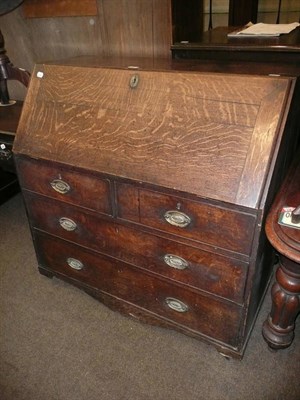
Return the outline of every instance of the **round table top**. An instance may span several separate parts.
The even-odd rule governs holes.
[[[289,219],[282,219],[284,208],[297,208],[300,204],[300,152],[298,152],[294,162],[287,175],[277,195],[267,218],[266,225],[266,233],[269,240],[273,247],[281,254],[298,263],[300,263],[300,228],[299,224],[295,225],[284,225],[285,221],[289,223]]]

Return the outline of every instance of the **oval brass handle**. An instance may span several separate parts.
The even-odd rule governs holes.
[[[59,219],[59,223],[61,227],[67,231],[73,231],[77,228],[77,224],[71,219],[64,217],[63,217]]]
[[[176,269],[181,270],[188,268],[189,264],[186,260],[178,256],[170,254],[166,254],[164,257],[164,262],[169,266]]]
[[[82,262],[77,259],[73,258],[71,258],[71,257],[67,259],[67,264],[73,269],[78,270],[82,270],[84,266]]]
[[[184,313],[188,311],[189,309],[189,308],[186,304],[179,300],[175,298],[169,297],[168,296],[165,300],[166,303],[169,308],[177,312]]]
[[[70,185],[66,182],[60,179],[54,179],[50,184],[53,189],[57,192],[61,194],[67,194],[71,189]]]
[[[191,219],[189,216],[182,212],[174,210],[168,210],[164,215],[165,220],[171,225],[183,228],[187,226],[191,223]]]

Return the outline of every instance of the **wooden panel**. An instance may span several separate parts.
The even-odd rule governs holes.
[[[25,17],[30,18],[55,17],[85,16],[88,15],[97,15],[97,0],[63,0],[65,1],[57,0],[25,0],[23,7]]]
[[[228,301],[221,301],[213,297],[190,291],[185,288],[170,284],[156,277],[144,274],[140,270],[134,269],[119,261],[84,250],[79,247],[50,237],[36,235],[36,241],[38,242],[39,252],[38,256],[40,264],[45,267],[70,277],[87,285],[101,290],[145,309],[184,327],[204,334],[233,346],[237,345],[239,331],[242,312],[242,308]],[[188,306],[187,312],[178,312],[169,308],[166,303],[167,297],[177,298]],[[70,257],[80,260],[84,265],[83,269],[78,271],[69,267],[67,260]]]
[[[285,92],[289,85],[294,83],[286,81],[278,84],[276,89],[266,97],[266,102],[261,104],[260,111],[257,117],[257,123],[253,133],[251,146],[249,147],[250,151],[247,158],[241,180],[239,191],[236,198],[236,203],[251,203],[258,207],[258,202],[261,198],[262,194],[260,186],[257,182],[262,182],[265,171],[265,167],[272,161],[264,151],[266,148],[271,149],[274,142],[274,132],[280,141],[283,133],[279,123],[282,118],[287,116],[283,111],[287,102],[291,102],[291,92]],[[254,195],[254,193],[259,193],[261,196]]]
[[[109,55],[120,55],[124,54],[140,56],[142,57],[152,55],[153,53],[153,10],[152,1],[146,0],[102,0],[103,14],[102,25],[101,29],[106,42],[106,49],[105,53]]]
[[[110,183],[108,180],[99,178],[89,174],[76,172],[73,170],[67,170],[61,165],[54,165],[43,163],[37,160],[18,159],[19,174],[19,178],[24,188],[71,204],[80,204],[80,206],[97,211],[101,213],[111,214],[110,187]],[[68,185],[66,191],[62,193],[57,190],[52,186],[55,181],[59,181],[61,186],[61,181]],[[62,187],[58,185],[58,190]]]
[[[195,247],[180,244],[172,240],[163,238],[159,236],[147,233],[131,227],[126,227],[110,220],[103,219],[88,212],[83,213],[76,207],[56,202],[24,192],[29,212],[33,225],[41,230],[90,248],[131,264],[139,268],[181,284],[208,292],[242,303],[247,272],[247,263],[201,250]],[[164,260],[165,254],[171,254],[185,259],[188,265],[186,269],[182,270],[170,267]],[[63,230],[57,222],[61,216],[67,216],[77,223],[77,230],[70,232]],[[43,211],[47,207],[47,214]]]
[[[153,58],[170,56],[170,46],[172,39],[172,28],[171,13],[170,0],[153,0],[153,13],[152,11],[153,19]]]
[[[285,99],[285,91],[289,88],[290,80],[280,78],[258,77],[192,73],[139,71],[140,83],[135,90],[130,89],[129,81],[134,72],[128,70],[67,67],[45,65],[36,67],[45,73],[42,79],[32,76],[31,96],[28,96],[15,145],[15,151],[60,162],[71,164],[113,175],[119,175],[121,170],[124,177],[199,195],[250,207],[256,207],[261,196],[260,192],[268,169],[270,152],[275,142],[279,123],[279,115]],[[275,109],[273,98],[275,93],[277,97]],[[89,148],[89,157],[85,157],[85,150]],[[254,179],[257,190],[252,191]],[[266,113],[259,111],[266,108]],[[81,138],[84,131],[84,142]]]
[[[103,50],[105,55],[122,56],[155,57],[170,57],[171,29],[170,0],[98,0],[99,4],[99,28],[103,42]]]
[[[14,65],[21,67],[31,72],[35,63],[42,60],[57,60],[82,55],[112,55],[127,56],[131,54],[152,57],[170,57],[171,29],[170,0],[94,0],[97,4],[97,15],[89,16],[81,16],[70,18],[32,18],[24,19],[23,7],[19,7],[15,10],[0,17],[1,21],[1,30],[5,38],[7,53]],[[21,84],[9,81],[9,92],[12,99],[24,100],[26,92]],[[83,1],[74,1],[78,7],[82,7]]]
[[[133,215],[132,220],[140,223],[178,236],[187,238],[247,255],[250,253],[255,224],[255,217],[249,214],[245,214],[199,202],[195,202],[179,197],[165,195],[151,191],[139,190],[139,213],[138,217]],[[131,207],[132,199],[132,194],[129,185],[120,185],[118,192],[118,197],[120,200],[120,213],[124,219],[129,219],[134,211]],[[174,226],[169,224],[164,217],[165,213],[170,210],[177,210],[187,215],[192,220],[185,228]],[[130,195],[126,203],[128,187]]]

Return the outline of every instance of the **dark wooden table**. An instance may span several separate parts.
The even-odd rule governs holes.
[[[278,36],[280,37],[261,38],[238,37],[230,38],[226,35],[238,27],[217,27],[217,28],[204,32],[198,42],[187,42],[176,43],[171,46],[172,57],[178,59],[182,58],[200,60],[205,63],[212,63],[211,67],[215,69],[219,67],[223,72],[228,69],[232,72],[237,72],[241,69],[247,72],[251,70],[255,73],[268,73],[289,74],[295,76],[299,76],[300,64],[300,26],[289,34]]]
[[[298,207],[300,206],[300,153],[298,152],[295,162],[287,176],[285,181],[275,200],[267,219],[266,226],[267,237],[279,255],[280,262],[276,274],[276,281],[272,288],[272,308],[268,317],[263,326],[263,335],[269,346],[274,349],[286,348],[292,343],[294,336],[295,320],[300,310],[300,229],[279,224],[279,219],[283,207],[295,207],[297,211],[294,211],[293,222],[300,223],[300,211]]]
[[[15,104],[7,106],[0,106],[0,204],[3,203],[20,190],[17,177],[15,173],[12,151],[12,147],[21,112],[23,103],[18,101]]]

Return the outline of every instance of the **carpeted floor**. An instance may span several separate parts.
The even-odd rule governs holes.
[[[189,400],[300,400],[300,320],[296,328],[296,339],[290,348],[276,353],[269,351],[261,335],[261,327],[270,307],[269,295],[265,300],[242,361],[224,359],[213,347],[173,331],[145,325],[129,319],[110,310],[83,292],[56,279],[51,280],[39,274],[21,196],[18,195],[0,207],[0,275],[1,279],[0,388],[0,400],[7,400]]]

